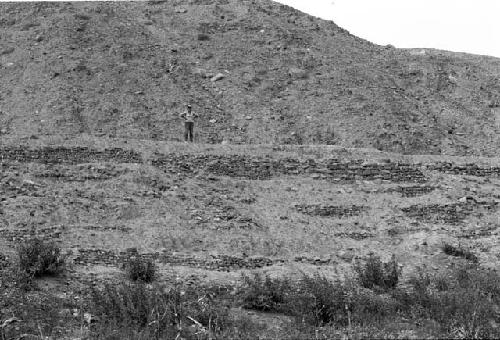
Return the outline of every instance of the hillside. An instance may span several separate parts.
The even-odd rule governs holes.
[[[185,1],[46,3],[0,3],[0,136],[12,138],[33,138],[56,135],[71,137],[81,135],[171,141],[180,140],[182,131],[177,115],[189,101],[201,115],[198,141],[206,143],[257,144],[333,144],[346,147],[367,147],[408,154],[495,155],[500,143],[499,135],[500,59],[430,50],[403,50],[373,44],[353,36],[333,23],[308,16],[291,8],[265,0],[240,1],[232,0],[208,1]],[[212,77],[220,73],[224,77],[216,82]]]
[[[496,155],[500,142],[500,59],[428,49],[397,49],[364,41],[335,25],[266,0],[176,0],[139,2],[0,3],[0,339],[126,340],[165,339],[233,339],[500,338],[500,227],[500,158]],[[188,102],[200,115],[195,143],[182,143],[182,127],[178,115]],[[142,282],[133,272],[150,271],[152,282]],[[47,265],[44,272],[36,272],[32,266]],[[135,268],[130,263],[148,264],[149,268]]]

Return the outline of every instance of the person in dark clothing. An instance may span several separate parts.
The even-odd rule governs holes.
[[[194,142],[194,124],[195,120],[198,116],[199,115],[193,112],[192,111],[192,107],[188,103],[186,111],[181,114],[180,117],[184,119],[184,138],[185,142]]]

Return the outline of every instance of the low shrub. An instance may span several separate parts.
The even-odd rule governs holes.
[[[255,273],[252,277],[243,275],[244,287],[242,291],[242,305],[244,308],[267,312],[283,312],[287,307],[286,305],[288,294],[290,294],[292,289],[292,284],[290,280],[286,278],[272,278],[268,276],[263,277],[262,275]]]
[[[9,264],[9,259],[6,257],[8,256],[6,256],[1,253],[0,254],[0,270],[1,270],[7,267],[10,263]]]
[[[210,40],[210,36],[207,34],[203,33],[199,33],[197,36],[198,41],[208,41]]]
[[[369,290],[359,287],[356,282],[351,280],[343,281],[332,281],[321,275],[307,276],[305,274],[299,282],[299,287],[296,295],[290,303],[294,303],[298,308],[294,310],[294,314],[310,324],[317,326],[332,324],[344,326],[361,325],[371,325],[378,324],[386,318],[396,314],[398,309],[398,303],[391,298],[386,296],[380,296]]]
[[[443,334],[451,337],[474,338],[496,338],[500,337],[500,332],[495,325],[499,323],[498,311],[500,307],[500,276],[497,273],[474,267],[460,267],[445,274],[430,274],[424,269],[420,268],[417,272],[409,281],[411,288],[405,291],[397,291],[393,296],[405,307],[404,312],[409,315],[437,322]]]
[[[129,278],[134,281],[139,281],[147,283],[150,283],[154,281],[156,273],[156,267],[153,261],[139,257],[131,257],[125,265],[125,269]]]
[[[243,308],[269,312],[278,312],[296,317],[302,323],[315,326],[321,326],[332,324],[347,326],[351,324],[368,324],[376,322],[393,313],[397,310],[397,303],[389,298],[380,297],[372,292],[361,288],[353,281],[333,281],[321,275],[317,274],[312,276],[304,275],[294,283],[290,278],[268,278],[254,273],[254,277],[244,277],[246,283],[243,289]]]
[[[476,255],[469,250],[464,248],[459,245],[458,247],[447,243],[443,243],[442,248],[443,252],[448,255],[459,257],[469,260],[477,264],[478,260],[478,259]]]
[[[293,298],[289,302],[294,315],[300,318],[307,323],[319,326],[331,323],[346,325],[350,324],[350,312],[353,308],[352,303],[350,287],[339,281],[331,281],[325,277],[317,274],[313,276],[304,275],[299,281],[297,288]]]
[[[91,19],[89,15],[81,13],[78,13],[74,15],[75,19],[82,20],[86,21]]]
[[[379,288],[386,290],[395,288],[399,281],[401,274],[401,270],[393,254],[390,261],[386,263],[382,262],[379,256],[372,254],[370,254],[363,265],[361,261],[357,261],[354,266],[354,269],[358,276],[358,280],[362,287],[371,289],[375,288]]]
[[[170,339],[181,337],[190,339],[196,334],[201,340],[221,332],[229,326],[228,308],[219,304],[209,295],[192,288],[184,290],[177,286],[170,289],[155,284],[151,287],[141,284],[124,284],[119,286],[106,285],[101,289],[93,289],[92,294],[91,313],[99,317],[99,328],[95,330],[95,338],[101,337],[98,333],[114,331],[126,330],[130,334],[134,333],[148,336],[144,338],[153,339],[163,338]]]
[[[65,256],[61,253],[61,249],[56,244],[51,242],[47,242],[37,238],[32,238],[18,248],[19,264],[19,268],[33,277],[38,277],[46,275],[52,275],[60,273],[64,270],[65,262]]]
[[[60,313],[65,310],[69,311],[78,306],[69,295],[63,297],[59,294],[55,294],[46,290],[30,289],[26,289],[17,281],[20,275],[28,275],[27,273],[19,274],[15,268],[9,268],[8,271],[0,272],[0,327],[0,339],[13,339],[28,338],[38,338],[34,334],[44,334],[43,338],[58,339],[62,338],[61,333],[73,327],[80,327],[79,322],[69,313]],[[6,324],[6,320],[18,320],[18,322]],[[34,280],[29,279],[27,284],[32,285]]]

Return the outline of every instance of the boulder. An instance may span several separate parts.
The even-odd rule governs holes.
[[[221,80],[225,78],[225,75],[221,73],[218,73],[210,79],[213,83],[214,82]]]
[[[193,74],[198,75],[204,78],[205,78],[209,77],[206,75],[208,74],[206,70],[202,68],[197,67],[192,70],[192,72]]]
[[[12,47],[7,48],[2,50],[0,50],[0,55],[6,55],[11,53],[14,52],[15,49]]]
[[[303,79],[307,78],[307,71],[299,68],[290,68],[288,71],[289,76],[294,79]]]

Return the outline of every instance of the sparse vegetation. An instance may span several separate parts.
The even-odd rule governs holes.
[[[498,321],[498,308],[500,308],[500,278],[497,272],[485,270],[475,266],[455,269],[445,274],[431,275],[424,269],[420,269],[410,280],[411,288],[404,291],[400,290],[394,293],[394,297],[399,300],[403,313],[423,319],[432,320],[438,324],[440,331],[452,337],[467,338],[498,338],[500,334],[499,329],[495,326]]]
[[[74,15],[75,19],[82,20],[86,21],[91,19],[89,15],[81,13],[78,13]]]
[[[197,36],[197,39],[200,41],[206,41],[210,40],[210,36],[207,34],[203,33],[199,33]]]
[[[0,254],[0,270],[1,270],[8,266],[9,265],[9,261],[7,257],[1,253]]]
[[[349,312],[353,306],[350,297],[350,286],[339,281],[332,281],[323,276],[318,275],[310,276],[304,275],[299,281],[295,296],[289,302],[293,307],[293,314],[310,324],[318,326],[334,323],[345,325],[349,325]]]
[[[355,266],[358,278],[342,281],[332,280],[320,275],[303,275],[295,280],[290,277],[273,278],[259,274],[243,277],[243,286],[236,297],[230,294],[231,289],[223,288],[185,287],[178,284],[171,287],[154,284],[133,283],[118,285],[106,284],[101,289],[94,288],[85,309],[95,322],[88,322],[88,339],[167,339],[181,337],[188,339],[230,338],[251,339],[258,327],[252,320],[230,315],[230,307],[239,305],[247,309],[285,314],[297,320],[283,337],[319,335],[338,336],[344,331],[351,335],[384,337],[398,334],[398,320],[405,320],[402,326],[410,324],[418,328],[425,324],[434,326],[428,330],[433,336],[463,338],[494,338],[500,336],[497,324],[500,305],[500,278],[497,272],[482,269],[476,265],[462,266],[446,272],[431,274],[427,268],[421,268],[402,286],[393,283],[399,283],[400,269],[394,258],[384,264],[378,256],[372,255],[361,265],[359,261]],[[30,317],[43,322],[45,334],[55,334],[60,331],[61,319],[60,310],[64,310],[64,302],[60,301],[55,304],[49,304],[50,310],[44,312],[41,303]],[[28,315],[21,311],[27,303],[28,295],[9,280],[11,288],[2,287],[2,296],[8,296],[4,303],[18,306],[10,311],[13,316]],[[31,323],[24,328],[30,331],[37,324]],[[334,324],[337,331],[332,333]],[[8,334],[13,334],[10,328]]]
[[[421,325],[423,321],[435,324],[435,329],[430,331],[436,336],[467,338],[498,338],[500,332],[496,326],[498,322],[498,310],[500,306],[500,278],[498,273],[474,267],[461,267],[450,272],[433,275],[422,269],[409,279],[409,288],[396,288],[386,292],[379,290],[372,291],[359,286],[357,281],[332,281],[321,275],[304,276],[292,285],[290,278],[267,280],[257,276],[247,279],[254,292],[250,295],[246,295],[247,300],[252,297],[259,301],[276,299],[275,308],[267,311],[279,312],[294,316],[303,323],[313,326],[338,325],[350,328],[361,328],[360,334],[364,334],[364,330],[374,327],[380,331],[388,325],[401,319],[416,325]],[[258,309],[261,304],[247,301],[244,307]],[[277,290],[284,286],[291,287],[286,293]]]
[[[360,289],[355,282],[332,281],[325,277],[317,274],[312,276],[304,275],[295,283],[288,277],[273,279],[256,274],[252,277],[245,277],[246,284],[243,290],[243,307],[262,311],[283,313],[297,318],[300,322],[315,326],[322,326],[332,324],[347,326],[352,323],[365,324],[384,317],[396,308],[391,303],[368,291]]]
[[[472,252],[470,250],[466,249],[459,245],[460,246],[455,246],[451,244],[447,243],[443,243],[442,248],[443,252],[448,255],[459,257],[469,260],[477,264],[478,260],[478,259],[476,255]]]
[[[364,264],[358,260],[355,264],[354,269],[357,273],[359,282],[363,287],[372,289],[373,288],[380,288],[385,290],[395,288],[399,280],[401,274],[401,270],[393,255],[389,262],[385,263],[381,261],[380,257],[370,253]]]
[[[128,335],[136,333],[143,337],[147,335],[147,339],[172,339],[178,337],[203,339],[212,337],[226,329],[231,323],[228,313],[228,308],[220,304],[209,294],[193,289],[176,286],[169,288],[158,285],[149,286],[141,284],[126,284],[118,286],[106,285],[101,289],[93,289],[91,310],[99,319],[99,326],[95,328],[96,335],[105,333],[115,338],[125,331]]]
[[[19,262],[19,268],[26,273],[33,277],[38,277],[46,275],[52,275],[60,273],[64,270],[65,262],[65,256],[61,253],[61,249],[53,242],[49,242],[36,238],[32,238],[19,246],[18,250]]]
[[[0,270],[0,339],[19,339],[21,334],[26,338],[35,338],[49,336],[55,339],[60,339],[63,333],[72,329],[72,327],[79,327],[78,322],[71,314],[70,310],[78,307],[76,303],[69,298],[63,298],[50,292],[37,289],[31,276],[13,265]]]
[[[292,289],[292,282],[287,278],[272,278],[268,276],[264,277],[258,273],[254,273],[253,277],[247,276],[243,276],[245,287],[242,291],[242,303],[244,308],[245,308],[268,312],[279,312],[286,309],[286,303],[288,303],[288,294],[290,294]]]
[[[133,257],[125,264],[125,268],[128,276],[132,281],[141,281],[146,283],[150,283],[154,281],[156,273],[156,267],[153,261],[149,259],[145,259],[140,257]]]

